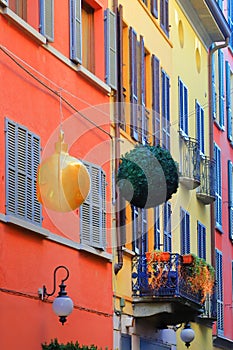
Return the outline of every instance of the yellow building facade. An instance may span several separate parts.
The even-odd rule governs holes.
[[[183,272],[183,256],[191,253],[208,264],[208,270],[213,260],[212,256],[213,240],[211,225],[211,207],[214,201],[214,189],[213,182],[214,162],[211,156],[211,126],[209,122],[209,48],[213,42],[224,40],[224,31],[221,26],[221,16],[216,9],[216,5],[213,1],[208,5],[203,1],[163,1],[121,0],[108,2],[116,26],[117,74],[116,92],[112,95],[113,108],[112,133],[115,138],[114,156],[116,160],[112,178],[117,182],[117,173],[121,157],[138,145],[160,146],[168,151],[177,165],[179,176],[179,187],[169,200],[154,208],[139,208],[126,201],[118,194],[113,202],[114,220],[116,224],[116,231],[113,236],[115,254],[114,259],[113,287],[114,299],[114,349],[134,350],[155,349],[185,349],[185,342],[181,340],[180,333],[189,322],[196,335],[191,345],[192,349],[212,349],[212,324],[215,318],[211,293],[195,299],[192,289],[187,289],[190,273]],[[171,254],[168,263],[155,257],[158,251],[167,251]],[[152,253],[155,260],[148,260],[148,253]],[[158,268],[162,274],[158,280]]]

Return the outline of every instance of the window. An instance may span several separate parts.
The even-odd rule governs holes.
[[[229,45],[233,51],[233,5],[232,0],[228,0],[228,22],[231,29],[231,34],[230,38]]]
[[[159,250],[160,250],[161,246],[160,241],[160,210],[159,206],[158,206],[154,208],[154,249]]]
[[[222,182],[221,163],[221,151],[219,147],[215,144],[214,146],[215,164],[216,162],[215,171],[216,185],[215,194],[216,198],[215,205],[216,227],[221,230],[222,228]]]
[[[94,73],[95,69],[94,42],[94,9],[87,4],[83,1],[79,0],[70,0],[70,57],[74,62],[82,64],[86,68],[90,71]]]
[[[152,15],[156,18],[158,18],[158,0],[151,0],[151,11]]]
[[[188,136],[188,90],[187,88],[181,80],[179,79],[178,83],[179,93],[179,128],[182,135],[183,136]]]
[[[189,254],[190,252],[190,214],[182,208],[180,210],[180,223],[181,245],[181,254]]]
[[[160,144],[160,63],[156,56],[152,54],[152,106],[153,110],[152,115],[153,138],[153,142],[155,146]]]
[[[197,239],[198,245],[197,249],[198,253],[198,257],[202,258],[206,260],[206,227],[198,221],[197,224],[197,235],[198,235]]]
[[[24,20],[27,21],[27,0],[9,0],[9,5],[8,3],[9,8],[13,11],[20,17]]]
[[[198,147],[202,155],[203,154],[205,153],[204,144],[204,110],[196,100],[196,138],[198,143]]]
[[[223,299],[223,283],[222,264],[222,252],[216,250],[216,270],[217,290],[217,329],[218,335],[222,336],[223,334],[223,320],[224,316]]]
[[[227,135],[228,139],[232,144],[233,142],[233,123],[232,108],[233,100],[231,96],[232,95],[233,87],[233,73],[231,70],[230,65],[228,61],[226,61],[226,106],[227,126]]]
[[[91,187],[90,192],[86,200],[80,208],[80,242],[98,248],[105,249],[106,245],[106,176],[102,169],[98,166],[90,163],[85,162],[84,164],[89,172],[91,180]]]
[[[108,9],[105,12],[105,55],[106,77],[106,83],[112,87],[112,88],[116,89],[117,81],[117,76],[116,49],[116,17],[114,13]]]
[[[132,232],[133,242],[133,250],[134,250],[136,254],[144,254],[147,250],[148,242],[148,236],[147,229],[148,231],[147,222],[147,211],[144,209],[140,209],[134,206],[131,206],[132,216],[132,228],[133,234]]]
[[[32,133],[24,127],[10,120],[6,119],[6,214],[15,216],[30,222],[34,224],[41,225],[42,219],[41,210],[41,206],[36,197],[36,177],[37,171],[40,161],[40,138]]]
[[[228,161],[228,200],[229,224],[229,236],[232,241],[233,241],[233,164],[229,159]]]
[[[54,0],[40,0],[40,30],[41,34],[45,36],[47,39],[47,40],[51,42],[54,41]]]
[[[132,349],[131,344],[131,335],[125,334],[121,334],[121,349],[127,350],[131,350]]]
[[[168,202],[167,201],[164,205],[164,243],[163,241],[164,247],[164,251],[168,251],[171,252],[172,248],[171,228],[171,204]]]
[[[162,94],[161,98],[162,102],[162,146],[167,149],[169,150],[170,148],[170,80],[167,74],[162,70],[161,75],[162,73]]]
[[[169,1],[167,0],[160,0],[160,25],[163,30],[166,34],[168,37],[169,33]]]

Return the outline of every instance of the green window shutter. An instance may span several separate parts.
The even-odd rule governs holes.
[[[76,63],[82,63],[82,19],[81,4],[81,0],[70,0],[70,59],[72,60]]]
[[[228,204],[229,222],[229,237],[233,242],[233,164],[229,159],[228,162]]]
[[[117,87],[117,56],[116,35],[116,17],[115,13],[106,8],[105,13],[105,19],[104,17],[105,25],[105,54],[106,76],[106,83],[112,87],[114,89],[118,88]]]
[[[46,37],[48,41],[53,42],[54,40],[54,0],[40,0],[40,33]]]
[[[82,244],[83,243],[97,248],[106,249],[106,183],[105,174],[101,168],[96,165],[84,162],[90,175],[91,181],[91,185],[90,192],[87,198],[83,204],[80,208],[80,239]]]
[[[40,161],[40,141],[39,137],[33,134],[23,127],[6,119],[6,197],[7,201],[6,206],[6,213],[31,222],[38,225],[41,225],[42,219],[41,210],[41,206],[37,199],[36,192],[36,181],[37,171]]]
[[[233,122],[232,121],[232,111],[231,106],[232,102],[231,91],[231,72],[230,65],[228,61],[227,60],[225,65],[226,71],[226,103],[227,121],[227,136],[229,141],[232,142],[233,138],[232,132],[233,134],[232,126]]]

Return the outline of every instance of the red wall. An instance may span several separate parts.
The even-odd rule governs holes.
[[[108,260],[89,253],[65,246],[24,228],[0,221],[0,305],[1,310],[0,323],[1,332],[0,349],[9,349],[39,350],[43,342],[56,338],[63,342],[78,340],[82,344],[112,348],[113,309],[112,304],[112,265]],[[86,121],[63,102],[53,93],[39,83],[13,62],[4,52],[0,50],[0,79],[1,83],[0,106],[0,214],[5,214],[5,144],[4,121],[5,117],[21,124],[40,137],[44,157],[52,154],[61,120],[65,134],[65,141],[69,143],[71,155],[98,164],[104,168],[107,178],[107,202],[111,202],[110,151],[110,137]],[[52,89],[57,91],[86,116],[109,132],[109,115],[108,111],[109,95],[58,59],[43,47],[0,14],[0,44],[14,54],[18,63],[19,62]],[[52,289],[53,271],[59,264],[69,267],[70,276],[67,282],[67,291],[76,306],[63,327],[52,310],[52,297],[42,303],[38,296],[38,289],[45,284],[49,293]],[[78,242],[79,240],[78,213],[73,213],[53,215],[43,208],[43,227],[54,233]],[[69,26],[67,2],[55,2],[55,41],[51,45],[68,58],[69,54]],[[98,9],[96,19],[99,23],[99,30],[95,33],[98,44],[96,48],[96,75],[104,81],[104,47],[103,12],[107,1],[97,1],[96,5]],[[33,11],[30,11],[29,21],[33,27],[37,29],[38,9],[33,3]],[[58,284],[64,276],[62,270],[58,275]],[[108,251],[111,252],[111,242],[108,240]],[[111,221],[109,212],[107,221],[109,226]]]

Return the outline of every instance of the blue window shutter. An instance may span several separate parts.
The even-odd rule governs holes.
[[[179,127],[181,131],[184,131],[184,111],[183,104],[184,106],[183,95],[183,84],[181,80],[179,78],[178,82],[179,98]]]
[[[204,154],[204,110],[196,100],[196,132],[199,150]]]
[[[40,33],[46,37],[48,41],[53,42],[54,40],[54,0],[40,0]]]
[[[163,219],[164,225],[164,251],[168,251],[171,252],[172,247],[171,230],[171,204],[168,202],[167,201],[164,205],[164,221]]]
[[[31,133],[25,128],[7,119],[6,120],[6,200],[7,198],[6,207],[6,213],[28,221],[34,224],[41,225],[42,220],[41,211],[41,206],[37,199],[36,192],[36,181],[37,171],[40,161],[40,141],[39,137]]]
[[[216,220],[216,224],[221,230],[222,224],[222,183],[221,164],[221,151],[217,145],[215,143],[214,148],[215,160],[216,164],[215,171],[216,171],[215,175],[216,181],[216,190],[215,194],[216,198],[215,204]]]
[[[167,74],[162,70],[162,146],[167,149],[170,149],[170,80]]]
[[[216,91],[215,74],[215,57],[216,56],[212,55],[212,78],[211,76],[212,84],[212,118],[215,119],[216,119]]]
[[[225,65],[226,71],[226,103],[227,121],[227,136],[229,141],[233,141],[233,137],[232,132],[233,132],[232,127],[232,116],[231,101],[232,97],[231,96],[231,70],[230,65],[228,61],[227,60]]]
[[[199,222],[197,222],[197,226],[198,240],[198,257],[205,259],[206,259],[206,229],[204,225]]]
[[[188,134],[188,91],[186,87],[184,85],[184,93],[183,91],[184,95],[184,131],[187,136]]]
[[[137,35],[133,28],[131,26],[129,30],[130,50],[130,87],[131,93],[130,97],[131,107],[131,136],[136,140],[138,140],[138,89],[137,68]]]
[[[154,249],[160,249],[160,211],[159,206],[158,206],[154,208]]]
[[[224,58],[223,53],[220,49],[218,52],[219,66],[219,123],[222,128],[224,125]]]
[[[233,242],[233,165],[231,161],[229,159],[228,161],[228,203],[229,221],[229,237]]]
[[[156,56],[152,54],[152,93],[153,123],[153,132],[154,138],[153,136],[154,141],[154,145],[159,145],[160,143],[160,63]]]
[[[218,335],[223,335],[223,321],[224,317],[223,298],[223,273],[222,268],[223,270],[222,261],[222,254],[220,251],[216,250],[216,270],[217,290],[217,325]]]
[[[185,254],[185,213],[183,209],[181,207],[180,214],[180,218],[181,228],[180,226],[181,235],[180,239],[181,245],[181,254]]]
[[[118,88],[117,87],[117,64],[116,57],[117,53],[116,40],[116,17],[115,13],[106,8],[105,13],[104,21],[105,27],[105,55],[106,77],[106,83],[114,89]]]
[[[80,208],[80,239],[82,243],[101,249],[105,249],[106,245],[106,185],[105,174],[102,169],[98,166],[90,163],[84,162],[85,166],[86,166],[91,178],[91,187],[90,192],[87,198],[83,204]]]
[[[151,11],[152,15],[156,18],[158,18],[158,0],[151,0]]]
[[[76,63],[82,63],[82,19],[81,4],[81,0],[70,0],[70,59],[72,60]]]

